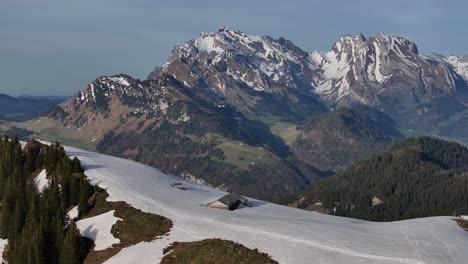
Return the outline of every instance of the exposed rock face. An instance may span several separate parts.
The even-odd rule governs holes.
[[[190,118],[185,109],[179,109],[181,110],[178,114],[174,114],[169,117],[169,107],[177,101],[189,98],[175,89],[172,89],[178,85],[178,81],[169,76],[161,76],[158,80],[142,82],[129,76],[121,74],[114,76],[103,76],[98,78],[93,82],[88,85],[73,98],[59,106],[58,110],[52,111],[49,116],[60,119],[64,126],[71,126],[84,133],[97,137],[101,137],[110,131],[121,130],[132,131],[140,131],[146,128],[150,124],[167,117],[174,122],[187,122]]]
[[[263,37],[243,33],[224,28],[215,33],[202,33],[196,38],[180,45],[172,51],[167,63],[161,68],[161,72],[170,75],[179,80],[189,87],[195,89],[203,89],[215,100],[227,102],[247,114],[273,114],[295,119],[304,117],[326,111],[326,107],[314,92],[315,81],[318,77],[317,71],[309,54],[297,47],[290,41],[282,38],[276,39],[267,36]]]
[[[213,97],[231,104],[245,113],[271,113],[302,118],[314,114],[325,111],[322,105],[314,99],[318,96],[330,107],[349,106],[355,104],[363,104],[381,109],[395,116],[403,115],[421,104],[429,103],[436,98],[452,96],[457,93],[468,93],[466,81],[467,71],[467,58],[450,57],[446,58],[436,54],[426,55],[419,54],[416,44],[404,38],[391,36],[381,33],[367,39],[362,35],[341,37],[328,52],[307,52],[297,47],[290,41],[282,38],[276,39],[266,36],[249,35],[241,32],[224,28],[214,33],[202,33],[196,38],[180,45],[173,50],[166,64],[149,76],[155,76],[157,72],[162,72],[170,75],[194,89],[202,87],[213,92]]]
[[[308,52],[301,49],[288,40],[266,36],[249,35],[238,31],[222,28],[218,32],[201,34],[195,38],[174,48],[165,64],[150,74],[150,78],[155,78],[160,74],[167,74],[178,80],[199,96],[221,105],[230,105],[250,118],[274,115],[293,122],[300,122],[312,116],[342,107],[352,107],[361,104],[375,108],[391,116],[401,127],[447,136],[455,135],[464,142],[468,140],[457,131],[468,129],[466,121],[468,97],[468,57],[461,58],[454,56],[444,57],[438,54],[420,55],[416,44],[402,37],[391,36],[381,33],[367,38],[362,35],[341,37],[328,52]],[[455,134],[450,129],[455,128]]]
[[[321,80],[317,86],[317,90],[323,98],[337,105],[348,105],[354,103],[361,103],[371,106],[379,106],[386,105],[388,98],[395,98],[402,97],[411,102],[405,103],[400,99],[402,105],[412,103],[417,104],[427,102],[438,97],[453,95],[457,89],[466,90],[466,84],[445,58],[435,55],[420,55],[415,44],[404,38],[390,36],[382,33],[367,39],[361,35],[353,37],[349,36],[342,37],[329,52],[312,52],[311,55],[314,59],[315,64],[322,70]]]

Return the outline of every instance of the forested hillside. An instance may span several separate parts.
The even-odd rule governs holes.
[[[381,155],[377,155],[367,160],[356,163],[339,175],[325,179],[319,181],[305,193],[304,198],[300,206],[304,207],[314,204],[321,204],[327,212],[336,215],[378,221],[391,221],[412,218],[442,215],[468,214],[468,148],[459,144],[429,137],[421,137],[408,139],[396,144],[388,151]]]
[[[332,112],[317,115],[309,118],[300,124],[296,126],[298,136],[291,145],[292,152],[301,160],[321,170],[339,172],[345,169],[354,162],[368,158],[372,154],[378,154],[389,148],[391,144],[405,137],[398,131],[398,125],[387,115],[379,111],[369,107],[363,106],[356,106],[353,108],[340,108]]]
[[[144,212],[129,205],[124,201],[107,201],[108,193],[104,190],[89,183],[81,167],[81,163],[76,157],[72,159],[68,158],[64,149],[59,143],[45,145],[33,140],[29,142],[23,147],[16,137],[11,139],[4,135],[0,140],[0,241],[7,241],[5,251],[0,253],[0,258],[11,264],[54,264],[103,263],[118,254],[123,249],[140,243],[153,241],[167,235],[172,227],[172,221],[160,215]],[[195,255],[202,264],[212,261],[213,253],[200,255],[198,251],[209,252],[213,250],[213,244],[224,258],[234,260],[246,254],[252,258],[248,263],[276,263],[267,255],[259,252],[255,249],[249,249],[230,241],[215,241],[211,244],[197,243],[198,250],[189,252],[184,256]],[[102,238],[107,231],[114,242],[102,247]],[[102,220],[105,215],[114,216],[117,221],[113,223],[110,219]],[[103,222],[109,227],[110,231],[101,230]],[[234,251],[230,245],[236,245]]]
[[[66,211],[73,206],[78,205],[80,213],[85,214],[89,209],[88,199],[94,191],[81,173],[80,162],[76,159],[71,160],[65,156],[64,149],[58,144],[46,146],[34,141],[27,144],[23,151],[19,142],[16,138],[11,140],[5,136],[0,142],[0,187],[1,215],[0,236],[8,241],[8,246],[6,260],[10,263],[81,263],[86,255],[92,243],[80,237],[74,222],[67,225]],[[42,193],[37,192],[32,175],[36,174],[43,169],[46,169],[50,182],[49,187],[44,189]]]

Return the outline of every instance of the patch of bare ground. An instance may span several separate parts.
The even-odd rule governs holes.
[[[146,242],[151,241],[168,233],[172,226],[172,221],[168,219],[158,215],[143,212],[140,210],[134,208],[124,202],[109,202],[105,200],[108,196],[107,192],[103,190],[100,190],[92,196],[94,206],[84,218],[88,218],[103,214],[112,210],[115,210],[114,216],[115,216],[124,220],[119,220],[112,227],[111,233],[120,240],[120,244],[114,244],[113,247],[99,251],[95,251],[91,249],[84,262],[85,263],[93,264],[102,263],[118,253],[122,249],[145,241]]]
[[[257,249],[249,249],[240,244],[230,241],[218,239],[207,239],[202,241],[190,242],[175,242],[165,249],[164,250],[165,255],[161,261],[161,264],[274,264],[279,262],[272,259],[268,254],[259,252]]]
[[[467,220],[459,219],[455,219],[455,220],[461,228],[462,228],[466,231],[468,232],[468,222]]]

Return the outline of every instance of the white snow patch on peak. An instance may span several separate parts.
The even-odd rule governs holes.
[[[284,61],[290,61],[295,63],[299,63],[300,59],[298,55],[280,42],[291,43],[283,39],[274,39],[270,37],[248,34],[239,31],[222,28],[218,32],[210,33],[202,33],[192,41],[184,43],[177,48],[176,49],[178,55],[186,56],[192,51],[191,44],[197,49],[208,53],[214,53],[218,55],[224,54],[231,55],[231,50],[241,54],[252,56],[257,56],[261,59],[271,62],[272,58],[278,66]],[[215,62],[222,59],[218,57],[214,57]]]
[[[117,221],[122,219],[115,217],[114,214],[115,210],[113,210],[108,212],[94,217],[83,219],[75,223],[80,231],[81,236],[86,237],[93,240],[95,244],[94,250],[97,251],[103,250],[112,247],[112,245],[120,243],[119,239],[115,238],[111,232],[112,227]]]
[[[125,78],[121,76],[111,76],[113,77],[108,77],[106,78],[114,82],[115,83],[119,84],[123,86],[130,86],[130,85],[129,81]]]
[[[219,38],[218,39],[215,35],[202,33],[199,37],[195,39],[194,44],[197,49],[209,53],[213,52],[218,53],[223,53],[224,49],[219,45],[223,43]]]
[[[336,97],[340,98],[348,94],[349,94],[349,83],[347,79],[347,76],[350,70],[350,65],[348,59],[348,55],[342,47],[341,43],[336,43],[334,49],[325,53],[314,52],[309,55],[315,64],[320,66],[323,72],[322,75],[323,79],[317,83],[316,92],[323,94],[327,97]]]
[[[381,84],[385,82],[389,77],[390,76],[384,76],[381,72],[381,63],[382,65],[381,59],[381,55],[383,54],[378,42],[373,42],[373,44],[375,55],[375,59],[374,70],[372,74],[375,81]]]
[[[94,86],[95,85],[91,84],[90,85],[91,93],[94,100],[95,98],[95,91]]]
[[[468,82],[468,56],[461,58],[457,56],[451,55],[446,58],[446,61],[450,64],[451,64],[456,73],[460,75],[464,80]]]
[[[5,260],[3,258],[3,254],[7,244],[8,244],[8,241],[0,238],[0,264],[6,263],[5,262]]]
[[[39,193],[42,193],[44,189],[48,187],[50,183],[50,182],[47,178],[46,170],[44,168],[34,179],[34,184]]]
[[[261,36],[257,35],[247,34],[236,30],[232,30],[225,27],[221,29],[220,29],[218,34],[221,34],[229,38],[234,40],[234,39],[245,44],[250,44],[256,42],[263,42],[263,38]]]

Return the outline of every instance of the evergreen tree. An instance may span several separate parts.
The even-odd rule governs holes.
[[[81,256],[80,255],[80,240],[79,233],[74,223],[73,223],[68,226],[60,256],[60,263],[67,264],[76,264],[80,263]]]
[[[64,149],[59,142],[46,146],[34,141],[28,142],[23,151],[17,138],[10,139],[5,135],[0,141],[0,201],[1,207],[0,230],[0,236],[9,241],[8,254],[8,263],[32,263],[37,264],[48,263],[81,263],[87,253],[84,241],[80,239],[76,226],[72,221],[66,229],[66,212],[73,206],[80,204],[85,213],[91,208],[87,201],[95,190],[88,182],[82,174],[81,165],[78,159],[71,160],[67,157]],[[47,172],[50,185],[40,193],[38,193],[30,177],[44,168]]]

